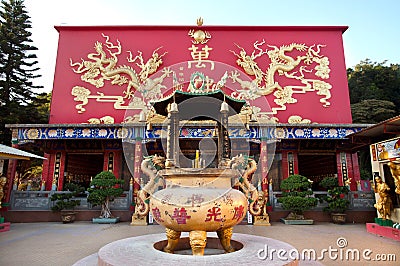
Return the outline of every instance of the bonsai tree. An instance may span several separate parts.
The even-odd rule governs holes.
[[[312,196],[313,192],[311,188],[312,182],[305,177],[301,175],[291,175],[286,179],[282,180],[280,187],[282,191],[282,196],[278,200],[279,203],[282,203],[283,209],[291,211],[286,219],[298,220],[296,219],[304,219],[303,212],[312,208],[316,206],[319,200],[313,197]]]
[[[349,190],[347,186],[340,186],[338,182],[338,179],[334,177],[326,177],[320,182],[320,186],[324,187],[324,188],[328,189],[328,195],[322,199],[328,203],[328,206],[324,207],[323,210],[330,213],[343,213],[348,209],[350,202],[347,198],[347,193],[348,195]]]
[[[51,195],[51,201],[55,202],[55,203],[51,208],[52,212],[53,211],[74,210],[76,206],[79,206],[81,201],[73,198],[82,193],[86,190],[81,186],[77,184],[71,183],[69,183],[65,185],[65,192],[59,193],[55,193]]]
[[[89,203],[90,203],[94,206],[101,206],[101,211],[100,218],[111,218],[113,217],[111,213],[109,205],[112,200],[116,197],[120,196],[123,192],[122,188],[117,185],[123,184],[123,180],[117,179],[113,173],[108,171],[102,171],[96,175],[93,179],[90,184],[90,188],[88,188],[89,195],[87,199]]]
[[[61,212],[61,219],[63,223],[70,223],[74,222],[76,213],[74,211],[75,207],[80,205],[80,200],[73,198],[85,191],[85,190],[82,186],[72,183],[68,183],[65,187],[65,191],[61,193],[56,193],[52,194],[50,199],[56,203],[51,207],[51,211],[57,212]]]

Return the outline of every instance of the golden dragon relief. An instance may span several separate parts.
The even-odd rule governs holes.
[[[126,99],[132,99],[135,91],[139,91],[144,99],[153,99],[161,96],[161,92],[163,79],[172,72],[167,68],[162,71],[163,74],[159,77],[152,79],[149,76],[157,71],[163,62],[162,58],[167,52],[160,54],[157,52],[163,47],[160,47],[154,50],[151,57],[147,61],[143,58],[141,50],[135,57],[130,50],[127,59],[128,62],[136,65],[141,71],[136,71],[134,67],[127,65],[118,65],[118,58],[121,54],[122,48],[121,44],[117,39],[116,44],[111,42],[109,36],[102,34],[105,39],[105,44],[98,41],[95,44],[94,48],[96,52],[87,55],[88,60],[81,59],[81,62],[75,62],[70,58],[70,65],[75,73],[81,74],[81,80],[86,82],[98,88],[102,88],[105,84],[105,81],[110,81],[111,85],[126,86],[123,95],[105,95],[102,92],[92,95],[90,90],[81,86],[73,86],[71,93],[75,97],[74,100],[81,103],[76,105],[79,114],[87,111],[84,107],[90,99],[94,99],[99,102],[114,102],[114,109],[143,109],[147,104],[143,101],[132,100],[127,106]]]
[[[280,111],[286,110],[286,104],[292,104],[298,102],[293,96],[297,93],[303,94],[307,92],[316,91],[318,95],[322,96],[320,101],[324,107],[329,107],[331,95],[330,90],[333,86],[324,80],[328,79],[330,71],[329,64],[329,58],[320,54],[321,48],[325,46],[320,44],[308,46],[304,44],[292,43],[289,45],[283,45],[279,47],[267,44],[265,49],[260,47],[265,46],[265,40],[260,42],[256,41],[253,45],[254,49],[250,55],[244,48],[236,44],[240,52],[231,51],[237,58],[236,62],[244,71],[248,75],[255,78],[251,81],[244,81],[240,78],[240,74],[236,71],[230,72],[230,78],[241,85],[241,89],[237,91],[235,97],[253,100],[259,97],[271,94],[275,97],[274,101],[277,107],[273,107],[271,112],[265,114],[276,114]],[[289,79],[296,80],[295,85],[287,85],[283,86],[275,79],[276,75],[283,76]],[[259,67],[257,61],[262,59],[269,60],[268,68],[264,71]],[[314,72],[315,79],[306,77],[306,73],[311,73]],[[295,49],[298,55],[296,57],[289,55]]]

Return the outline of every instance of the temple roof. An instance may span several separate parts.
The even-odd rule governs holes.
[[[171,95],[151,104],[152,104],[157,114],[167,116],[168,114],[167,108],[169,104],[173,103],[175,101],[178,105],[180,120],[218,120],[220,112],[220,108],[223,101],[225,101],[229,106],[229,111],[228,115],[231,116],[240,113],[240,111],[245,104],[245,100],[240,100],[230,97],[220,90],[204,93],[194,93],[184,92],[177,90]]]
[[[45,158],[40,156],[24,151],[11,147],[4,145],[0,144],[0,159],[20,159],[29,160],[30,158],[47,159]]]

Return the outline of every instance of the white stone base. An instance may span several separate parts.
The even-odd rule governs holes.
[[[178,254],[171,254],[160,251],[155,248],[155,244],[166,240],[165,234],[154,234],[122,239],[108,244],[101,248],[97,254],[93,254],[77,262],[72,266],[80,266],[111,265],[116,266],[135,265],[148,266],[161,265],[171,266],[188,265],[217,265],[221,266],[228,265],[257,265],[261,264],[276,265],[302,265],[303,262],[307,265],[322,265],[313,261],[300,261],[289,258],[281,260],[277,256],[277,250],[284,250],[288,253],[295,248],[284,242],[269,238],[245,234],[234,233],[232,239],[233,241],[241,243],[243,246],[240,250],[230,253],[221,254],[212,247],[208,253],[206,246],[205,256],[193,256],[183,250],[177,251]],[[270,252],[272,249],[276,250],[273,257],[265,257],[266,246]],[[214,241],[217,241],[215,232],[210,232],[207,237]]]

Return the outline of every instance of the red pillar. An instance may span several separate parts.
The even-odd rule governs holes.
[[[62,191],[63,189],[64,180],[64,176],[66,161],[66,153],[64,150],[62,153],[61,151],[60,163],[59,176],[58,181],[58,185],[57,189],[58,191]]]
[[[6,173],[7,181],[7,182],[5,186],[6,188],[4,189],[5,193],[3,202],[9,202],[10,200],[11,191],[13,187],[14,182],[18,181],[17,178],[16,174],[17,160],[9,160],[8,164],[7,175]]]
[[[356,153],[352,153],[354,154],[351,154],[352,176],[351,189],[353,191],[359,190],[357,188],[357,184],[359,184],[361,178],[360,177],[359,165],[358,160],[358,154]]]
[[[138,137],[137,136],[135,144],[134,161],[133,160],[134,164],[133,170],[134,168],[133,179],[133,191],[132,200],[135,204],[136,202],[137,194],[140,189],[140,182],[141,168],[141,164],[143,159],[142,142],[142,138]]]
[[[55,190],[61,191],[63,189],[64,173],[65,161],[66,153],[64,152],[56,152],[55,155],[54,168],[52,183],[52,185],[56,185]]]
[[[109,153],[111,152],[107,151],[104,153],[103,162],[103,171],[108,171],[109,169]]]
[[[114,157],[113,164],[114,162],[113,170],[114,168],[113,172],[117,179],[119,179],[121,177],[122,155],[122,150],[117,150],[112,153],[114,153]]]
[[[293,151],[292,153],[293,155],[293,174],[299,174],[298,165],[298,155],[297,151]]]
[[[338,181],[341,186],[345,185],[349,177],[348,174],[349,173],[347,157],[348,157],[348,153],[347,155],[346,152],[339,152],[336,154],[337,160],[337,165]]]
[[[54,162],[54,155],[53,153],[53,157],[52,154],[45,153],[44,156],[46,159],[47,160],[43,160],[42,168],[43,166],[42,175],[42,182],[45,181],[45,189],[46,191],[51,190],[51,185],[52,181],[51,174],[50,172]]]
[[[121,171],[120,167],[117,167],[122,165],[122,152],[118,150],[114,150],[110,151],[106,151],[104,154],[103,169],[103,171],[109,171],[113,173],[116,177],[117,179],[120,178]]]
[[[288,178],[289,174],[288,157],[288,152],[286,151],[282,151],[282,179],[284,179]]]
[[[262,191],[268,191],[268,167],[267,144],[267,140],[265,139],[261,139],[260,149],[260,153],[261,171],[261,175],[262,183],[261,187]]]
[[[135,146],[134,163],[134,171],[133,175],[134,181],[133,188],[135,193],[136,192],[139,190],[140,190],[140,182],[141,168],[141,164],[143,159],[142,144],[142,140],[139,136],[138,138],[136,138]]]
[[[116,151],[117,157],[115,163],[115,167],[117,170],[117,172],[118,178],[122,178],[122,170],[123,158],[124,154],[123,153],[123,149],[121,150]]]
[[[282,166],[283,174],[282,178],[285,179],[289,176],[294,174],[298,173],[298,166],[297,153],[296,153],[292,151],[283,151],[282,154]]]

